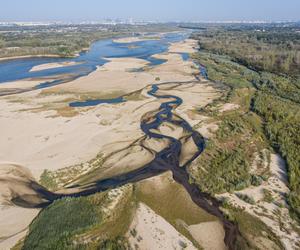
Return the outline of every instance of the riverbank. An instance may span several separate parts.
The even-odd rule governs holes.
[[[72,179],[85,178],[92,169],[95,180],[112,176],[137,169],[154,159],[154,153],[166,147],[169,142],[152,139],[145,140],[144,135],[140,128],[141,118],[159,108],[162,101],[146,94],[153,83],[170,82],[170,86],[166,86],[162,91],[176,91],[176,86],[172,82],[198,81],[193,74],[198,70],[192,61],[183,61],[181,55],[174,53],[167,53],[156,56],[168,60],[163,64],[153,67],[148,67],[148,61],[134,58],[114,58],[91,74],[69,82],[42,90],[37,90],[1,98],[0,103],[1,108],[0,115],[2,120],[0,128],[4,135],[0,140],[0,161],[14,161],[28,168],[37,181],[44,170],[59,174],[62,168],[81,169],[76,171],[67,171],[64,177],[68,179],[69,175],[74,172]],[[184,105],[179,109],[180,114],[189,117],[189,112],[195,108],[211,102],[215,98],[214,89],[203,80],[203,84],[192,87],[193,83],[189,86],[177,86],[179,92],[186,96],[193,94],[193,104]],[[127,102],[117,104],[105,104],[93,107],[79,108],[69,107],[69,102],[94,98],[111,98],[125,94]],[[106,159],[99,169],[93,170],[87,163],[98,155],[102,153],[100,159]],[[161,131],[179,139],[182,130],[166,126],[162,126]],[[187,141],[187,145],[183,147],[182,161],[189,158],[189,150],[191,141]],[[2,217],[5,213],[1,213],[1,218],[3,225],[9,224],[10,220],[8,216]],[[194,42],[188,41],[184,46],[195,46]],[[15,242],[25,234],[19,234],[19,237],[13,237]],[[76,168],[82,164],[87,164],[87,168]],[[17,217],[19,212],[11,212]],[[200,105],[196,100],[203,100]],[[8,237],[4,233],[1,237]],[[8,206],[2,209],[10,209]],[[0,244],[5,244],[6,240]]]
[[[28,55],[20,56],[4,57],[0,58],[0,61],[6,61],[20,59],[37,58],[71,58],[76,57],[76,55],[68,57],[63,56],[54,54],[46,54],[44,55]]]

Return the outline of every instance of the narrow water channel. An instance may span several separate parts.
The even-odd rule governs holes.
[[[182,99],[174,95],[166,95],[160,94],[160,86],[171,83],[162,83],[160,84],[153,84],[148,92],[148,94],[158,99],[165,100],[160,106],[150,119],[141,121],[140,127],[144,134],[149,138],[161,139],[169,141],[169,146],[157,153],[152,161],[144,166],[136,170],[110,178],[97,181],[89,185],[85,185],[84,190],[76,193],[64,194],[53,193],[47,190],[35,182],[30,183],[32,189],[34,190],[44,198],[46,202],[39,204],[30,205],[21,197],[15,197],[12,201],[14,204],[25,207],[46,207],[54,201],[64,197],[74,197],[85,196],[111,189],[116,188],[129,183],[133,183],[153,177],[168,171],[172,172],[174,180],[178,183],[183,186],[190,196],[194,203],[209,213],[217,217],[223,224],[225,232],[225,237],[224,242],[229,249],[234,249],[237,238],[240,234],[237,225],[227,220],[220,208],[220,202],[208,194],[201,192],[197,185],[190,182],[190,178],[187,166],[201,154],[205,148],[205,141],[202,135],[193,129],[188,122],[177,115],[175,119],[173,111],[182,104]],[[164,123],[170,123],[183,129],[194,142],[198,149],[196,153],[191,158],[185,166],[180,166],[179,159],[182,147],[181,141],[177,139],[158,132],[160,126]],[[71,105],[75,107],[84,105],[85,106],[97,105],[103,102],[95,100],[82,103],[75,103]],[[207,73],[204,66],[200,64],[200,73],[207,79]],[[104,103],[116,103],[124,101],[118,98],[111,100],[105,100]],[[192,83],[190,82],[172,82],[172,84],[182,85]]]

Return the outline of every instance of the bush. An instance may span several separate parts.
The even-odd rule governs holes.
[[[111,239],[104,241],[101,245],[97,247],[97,250],[125,250],[129,249],[128,243],[126,239],[123,237],[118,237],[114,239]]]
[[[252,205],[256,204],[255,203],[255,200],[251,197],[246,194],[238,193],[236,193],[236,196],[242,200]]]

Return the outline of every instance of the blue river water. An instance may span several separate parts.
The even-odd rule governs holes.
[[[78,102],[72,102],[68,105],[71,107],[83,107],[94,106],[106,103],[107,104],[113,104],[125,102],[127,101],[122,97],[116,97],[118,98],[105,99],[101,99],[89,100]]]
[[[101,40],[93,43],[89,51],[80,53],[79,57],[73,58],[31,58],[11,60],[0,62],[0,83],[14,81],[22,79],[48,77],[65,74],[69,74],[75,78],[89,74],[97,68],[97,66],[101,66],[108,61],[103,58],[110,57],[133,57],[148,60],[151,65],[156,65],[164,63],[164,60],[153,57],[154,54],[162,53],[166,51],[168,48],[169,43],[180,41],[188,37],[189,33],[187,31],[182,33],[170,33],[165,35],[159,40],[152,40],[140,41],[126,44],[122,43],[116,43],[111,39]],[[67,62],[65,61],[80,62],[82,63],[70,66],[55,68],[32,72],[29,71],[33,67],[42,64],[58,62]],[[55,81],[43,83],[36,88],[42,88],[61,83],[60,79]],[[182,54],[183,59],[186,60],[187,56],[188,55]]]

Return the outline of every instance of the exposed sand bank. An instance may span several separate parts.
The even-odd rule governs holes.
[[[141,118],[146,114],[158,108],[162,102],[148,95],[149,86],[154,83],[195,81],[193,83],[170,88],[162,88],[162,93],[172,93],[181,97],[185,103],[175,111],[193,125],[199,122],[198,118],[190,114],[191,109],[207,104],[220,94],[204,81],[197,83],[193,74],[196,70],[192,61],[183,61],[180,55],[173,52],[155,56],[168,60],[164,64],[153,67],[148,67],[149,61],[133,58],[113,58],[106,64],[87,76],[82,77],[73,81],[43,90],[37,90],[0,99],[0,128],[2,135],[0,139],[0,160],[14,162],[27,167],[31,171],[34,178],[38,180],[42,172],[46,169],[53,171],[87,162],[92,159],[100,152],[108,159],[94,178],[109,176],[124,172],[140,167],[153,159],[153,153],[145,150],[142,146],[149,146],[154,152],[160,150],[169,144],[165,141],[157,141],[148,138],[144,140],[140,125]],[[80,94],[101,96],[124,95],[135,91],[139,91],[125,102],[118,104],[107,104],[86,108],[72,108],[68,107],[69,102],[76,100]],[[173,246],[178,247],[178,239],[185,241],[186,239],[178,236],[178,232],[163,219],[152,213],[146,220],[151,220],[152,218],[168,232],[168,236],[160,236],[167,241],[163,246]],[[183,144],[181,162],[186,161],[195,149],[190,140]],[[35,213],[24,216],[24,221],[11,229],[10,234],[16,233],[34,217]],[[161,132],[178,137],[184,132],[179,129],[163,126]],[[11,210],[11,213],[1,213],[1,217],[9,222],[9,217],[20,217],[20,210]],[[144,230],[141,223],[141,229],[150,240],[157,226]],[[15,83],[16,89],[24,85],[33,86],[35,80]],[[69,117],[63,116],[56,111],[61,107],[67,112],[76,112]],[[178,43],[177,51],[183,51],[183,45],[188,50],[188,43],[182,44]],[[17,242],[18,238],[9,238],[9,245]],[[145,207],[138,217],[144,218]],[[134,71],[143,67],[147,67],[146,71]],[[0,237],[5,237],[7,232],[0,232]],[[145,240],[145,246],[149,246],[150,242]],[[176,49],[176,43],[172,49]],[[2,243],[8,244],[8,240]]]
[[[24,79],[26,80],[21,80],[12,82],[8,82],[0,83],[0,91],[10,90],[15,89],[24,89],[31,88],[45,81],[41,80],[29,79],[28,80]]]
[[[59,91],[80,93],[89,92],[100,92],[104,95],[114,92],[121,92],[128,93],[145,87],[153,83],[172,81],[185,81],[192,80],[195,78],[190,74],[196,71],[191,67],[194,63],[190,62],[183,62],[181,56],[176,54],[169,54],[165,55],[161,55],[160,58],[169,60],[165,63],[156,67],[150,68],[145,71],[135,71],[136,69],[140,69],[148,65],[148,61],[134,58],[117,58],[109,59],[110,61],[87,76],[75,80],[52,88],[48,91],[54,92]],[[159,58],[159,55],[155,56]]]
[[[236,109],[240,108],[240,105],[232,103],[225,103],[224,105],[220,107],[219,112],[223,113],[222,112],[237,110]]]
[[[34,180],[30,173],[30,171],[20,166],[8,163],[0,163],[0,209],[0,249],[9,249],[20,239],[25,236],[28,227],[31,222],[34,218],[39,212],[39,209],[28,209],[15,206],[9,200],[14,197],[20,196],[26,199],[26,197],[33,201],[39,199],[35,192],[28,187],[28,185],[31,180]]]
[[[152,40],[156,40],[160,39],[160,37],[156,35],[154,37],[150,36],[141,36],[131,37],[127,37],[115,39],[114,38],[113,42],[118,43],[130,43],[143,41]]]
[[[67,62],[58,62],[52,63],[42,64],[35,66],[30,69],[30,72],[34,72],[43,70],[57,68],[71,66],[81,64],[81,62],[74,62],[71,61]]]
[[[171,44],[169,48],[169,52],[174,53],[194,53],[196,49],[198,49],[199,46],[196,40],[191,39],[187,39],[181,42]]]
[[[1,120],[0,129],[5,136],[0,138],[0,159],[4,161],[13,161],[22,163],[22,165],[28,166],[37,180],[44,169],[49,169],[53,170],[87,161],[97,154],[104,145],[119,141],[131,141],[143,135],[139,128],[139,119],[143,112],[153,108],[153,105],[137,110],[140,112],[133,112],[144,102],[132,102],[116,105],[101,105],[92,110],[85,112],[84,115],[79,115],[71,118],[65,117],[53,117],[56,113],[52,111],[36,112],[18,112],[21,107],[16,106],[12,103],[8,103],[1,100],[0,104],[3,108],[0,114]],[[23,109],[29,109],[33,106],[26,105],[22,105]]]
[[[0,249],[6,250],[12,247],[21,239],[25,236],[28,230],[28,227],[32,221],[39,213],[39,209],[29,209],[17,207],[5,206],[0,205],[0,237],[1,235],[0,244]]]
[[[131,92],[140,88],[142,88],[154,81],[154,77],[146,73],[142,72],[130,72],[130,69],[137,69],[145,66],[149,63],[144,60],[132,58],[117,58],[113,59],[108,59],[111,61],[104,65],[97,68],[98,69],[87,76],[79,78],[75,80],[55,87],[50,89],[51,92],[59,92],[59,91],[83,93],[86,92],[100,92],[105,94],[113,92]]]
[[[218,197],[227,197],[232,205],[234,206],[243,208],[247,212],[254,216],[256,216],[266,224],[280,239],[286,249],[296,249],[300,239],[299,235],[294,230],[292,224],[294,223],[289,214],[289,211],[286,205],[286,198],[285,198],[289,191],[287,184],[287,173],[286,166],[282,158],[278,155],[272,153],[271,158],[270,167],[271,177],[263,184],[257,187],[250,187],[230,195],[229,193],[218,195]],[[254,205],[246,202],[236,196],[236,193],[240,193],[248,196],[254,199],[255,203]],[[268,190],[274,199],[273,201],[268,201],[264,199],[264,190]]]
[[[129,237],[129,241],[132,246],[138,245],[140,249],[146,250],[157,249],[198,249],[193,246],[192,242],[190,241],[176,230],[172,225],[168,223],[165,219],[158,215],[152,210],[144,204],[140,203],[135,216],[133,222],[131,226],[131,230],[135,230],[137,233],[136,238],[131,235]]]
[[[136,185],[137,195],[139,200],[144,203],[148,206],[158,214],[162,216],[167,218],[169,222],[176,221],[181,224],[185,227],[195,224],[206,222],[217,221],[218,219],[204,210],[197,206],[193,201],[188,193],[183,186],[178,183],[173,179],[171,170],[165,173],[158,176],[147,179],[140,182]],[[164,203],[159,202],[164,200]]]
[[[150,69],[144,72],[133,72],[129,69],[145,67],[149,63],[144,60],[133,58],[115,58],[89,75],[61,85],[49,88],[43,91],[39,90],[0,99],[1,108],[0,113],[1,121],[0,128],[3,135],[0,140],[0,159],[4,161],[14,161],[30,168],[30,169],[37,180],[44,169],[54,170],[87,161],[101,151],[110,152],[117,146],[117,142],[123,141],[128,143],[142,136],[139,123],[141,116],[159,106],[160,102],[148,96],[145,89],[132,101],[114,105],[104,104],[93,108],[69,109],[78,110],[79,114],[72,117],[56,117],[56,109],[60,107],[67,109],[68,101],[74,99],[78,93],[96,93],[103,96],[116,92],[127,93],[141,89],[151,84],[159,77],[158,83],[164,81],[185,81],[196,80],[192,74],[192,62],[184,62],[180,56],[175,54],[165,54],[161,56],[169,60],[164,64]],[[183,104],[178,110],[179,114],[188,118],[188,111],[190,106],[199,106],[207,104],[215,97],[211,87],[203,84],[197,87],[187,86],[187,89],[179,88],[176,92],[188,105]],[[14,87],[31,86],[35,84],[35,80],[14,83]],[[150,160],[152,156],[143,155],[143,159]],[[115,158],[122,158],[121,154]]]
[[[156,213],[164,218],[176,228],[181,233],[188,231],[191,233],[192,239],[199,243],[200,246],[216,246],[224,245],[223,239],[224,237],[224,231],[221,223],[219,223],[217,218],[209,214],[195,204],[185,189],[173,179],[171,171],[164,174],[139,182],[136,186],[137,199],[146,205]],[[211,225],[211,229],[206,232],[201,232],[200,230],[205,229],[200,225],[207,225]],[[204,241],[206,245],[198,239],[207,239],[205,238],[213,239],[213,242]],[[168,237],[169,232],[165,232]],[[161,201],[165,201],[162,204]],[[199,227],[199,232],[197,231]],[[133,229],[132,225],[131,229]]]
[[[196,225],[192,225],[188,227],[188,229],[191,234],[199,244],[201,246],[206,250],[226,250],[227,248],[225,244],[224,243],[225,231],[224,233],[223,225],[218,221],[215,221],[211,222],[204,222]]]

